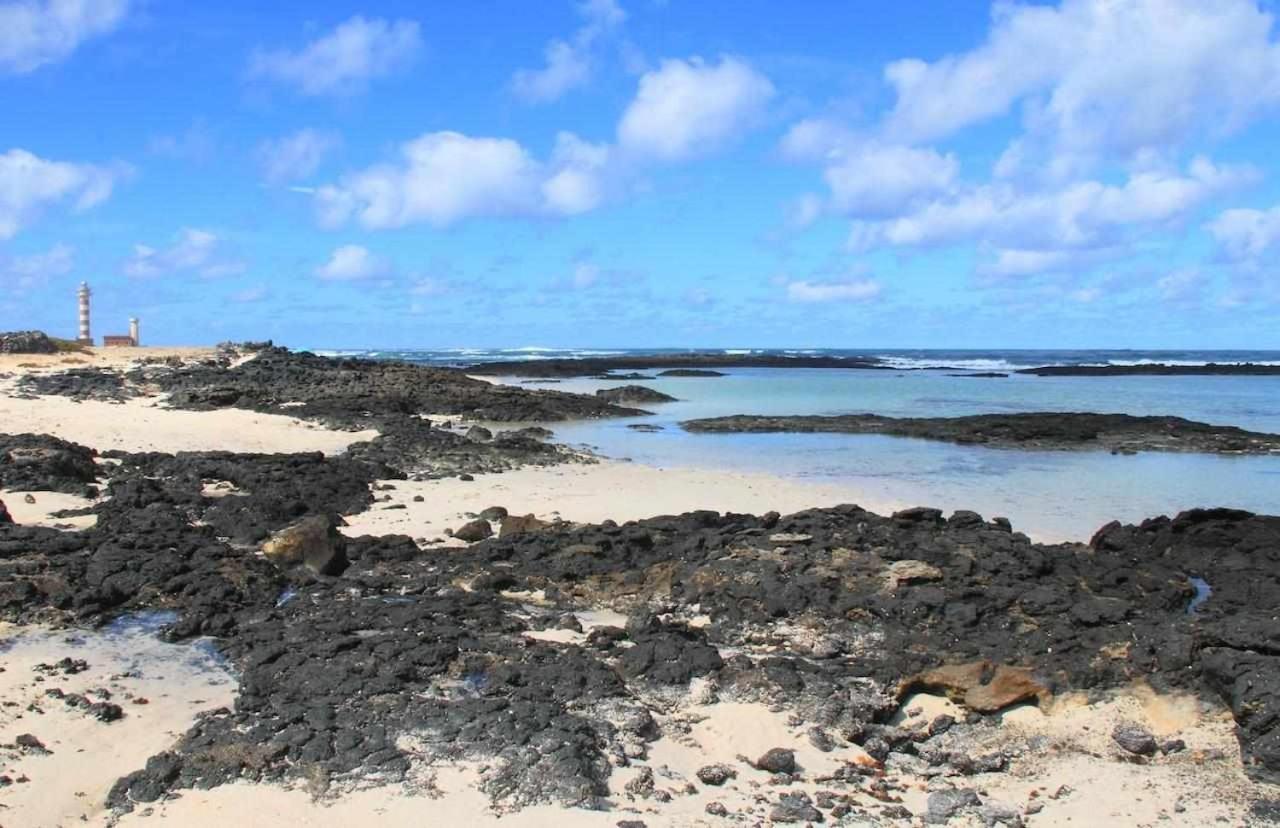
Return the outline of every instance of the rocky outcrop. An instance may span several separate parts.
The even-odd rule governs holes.
[[[93,449],[46,435],[24,434],[12,435],[0,434],[0,487],[12,490],[54,491],[95,497],[97,491],[95,481],[98,473]]]
[[[890,368],[874,357],[766,354],[728,354],[721,352],[695,352],[681,354],[661,353],[589,358],[559,358],[481,363],[468,366],[466,372],[477,375],[531,377],[588,377],[625,378],[615,375],[607,376],[616,371],[662,371],[659,376],[717,376],[722,375],[709,369],[750,367],[789,368],[884,369]],[[682,373],[688,370],[697,370],[705,373],[694,374]]]
[[[18,331],[16,332],[0,332],[0,353],[15,354],[50,354],[57,353],[59,349],[57,343],[41,331]]]
[[[1280,375],[1280,365],[1247,363],[1231,363],[1223,364],[1211,363],[1200,365],[1182,365],[1155,363],[1130,365],[1061,365],[1019,369],[1016,373],[1040,376],[1120,376],[1143,375],[1182,376],[1217,375],[1242,375],[1247,376]]]
[[[115,805],[154,800],[170,789],[248,780],[401,777],[410,765],[400,737],[430,732],[427,760],[486,760],[485,792],[508,807],[549,800],[591,806],[610,791],[609,774],[658,736],[653,717],[694,679],[728,697],[779,704],[827,748],[862,747],[872,771],[893,754],[927,753],[910,732],[889,723],[907,686],[941,688],[978,714],[1068,691],[1127,687],[1140,676],[1159,690],[1177,688],[1223,700],[1235,714],[1247,767],[1260,778],[1277,772],[1274,607],[1280,606],[1280,519],[1227,510],[1204,510],[1100,531],[1091,544],[1041,545],[977,514],[915,509],[884,517],[850,505],[780,516],[694,512],[622,524],[581,525],[485,512],[503,523],[502,533],[440,555],[403,536],[347,538],[345,570],[320,576],[303,565],[278,566],[256,552],[261,541],[300,521],[330,528],[327,516],[367,508],[382,470],[356,459],[301,455],[120,455],[93,527],[79,532],[0,525],[0,617],[96,625],[124,612],[165,608],[179,614],[167,637],[212,636],[240,678],[237,704],[201,718],[173,747],[123,778],[111,795]],[[628,615],[625,628],[596,626],[565,645],[529,634],[574,626],[565,616],[603,607]],[[1001,768],[1006,759],[984,756],[939,759],[976,774]],[[1209,580],[1213,591],[1193,614],[1191,577]],[[234,483],[233,493],[211,498],[202,492],[213,479]],[[938,734],[970,726],[943,721]]]
[[[596,391],[596,396],[613,403],[636,403],[640,404],[674,402],[676,398],[666,394],[643,386],[633,385],[628,385],[620,387]]]
[[[1176,417],[1047,412],[1043,413],[1001,414],[930,418],[899,418],[870,414],[783,416],[738,415],[692,420],[680,423],[686,430],[699,433],[821,433],[878,434],[936,440],[967,445],[1044,450],[1107,450],[1117,453],[1154,451],[1249,454],[1280,454],[1280,435],[1247,431],[1236,427],[1212,425]]]

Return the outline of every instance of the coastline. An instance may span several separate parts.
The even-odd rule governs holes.
[[[733,545],[707,557],[691,583],[740,561],[744,585],[791,567],[809,573],[866,555],[862,601],[896,606],[960,577],[972,547],[1000,556],[1094,556],[1079,544],[1034,548],[1019,534],[966,512],[950,518],[840,486],[752,472],[657,466],[600,458],[435,477],[369,477],[367,506],[343,511],[353,580],[286,573],[284,583],[306,600],[245,611],[250,626],[263,612],[289,620],[290,636],[330,623],[350,590],[425,598],[438,589],[459,612],[497,601],[498,616],[481,616],[472,637],[491,624],[523,630],[492,658],[593,665],[594,634],[610,627],[637,640],[612,647],[609,658],[626,660],[628,649],[680,641],[674,663],[683,671],[714,633],[721,681],[695,676],[661,688],[631,682],[625,709],[651,723],[621,737],[626,749],[589,808],[530,802],[499,807],[491,792],[505,761],[453,757],[401,734],[394,746],[408,761],[404,779],[357,775],[312,785],[310,776],[254,776],[252,763],[211,790],[160,788],[160,799],[138,799],[152,777],[138,777],[123,789],[135,804],[129,814],[106,808],[102,800],[125,772],[153,772],[147,757],[168,755],[208,724],[196,713],[230,706],[226,676],[209,685],[222,696],[175,678],[193,645],[113,638],[71,628],[0,625],[0,651],[24,653],[0,679],[0,698],[38,706],[52,687],[33,666],[80,654],[91,670],[57,677],[57,689],[123,705],[140,695],[150,703],[106,724],[49,698],[49,714],[0,716],[0,754],[10,775],[30,778],[0,796],[9,817],[47,821],[84,816],[99,825],[274,823],[286,819],[326,826],[423,815],[484,825],[613,826],[631,818],[648,826],[727,825],[719,810],[754,824],[812,820],[817,810],[899,824],[942,813],[960,792],[980,790],[983,806],[956,805],[973,819],[1037,826],[1079,824],[1103,811],[1112,820],[1196,825],[1220,819],[1245,821],[1271,789],[1247,776],[1227,709],[1176,683],[1159,688],[1119,677],[1138,668],[1114,642],[1098,641],[1107,687],[1087,694],[1063,689],[1050,703],[1015,703],[981,715],[932,691],[881,701],[876,720],[859,725],[814,725],[823,691],[844,698],[860,682],[819,691],[759,691],[755,663],[809,659],[828,672],[836,663],[816,654],[828,623],[843,623],[837,615],[805,614],[735,631],[723,608],[655,596],[657,616],[637,623],[633,579],[671,591],[679,584],[661,561],[608,574],[541,583],[543,567],[516,554],[549,544],[551,571],[566,565],[552,538],[563,532],[572,554],[592,557],[611,534],[662,534],[692,550],[724,541],[691,511],[712,510]],[[341,467],[344,448],[379,438],[377,429],[340,430],[283,414],[235,408],[201,411],[166,408],[157,389],[121,402],[14,396],[11,378],[0,387],[0,414],[32,431],[126,452],[323,452]],[[70,536],[101,519],[137,518],[127,505],[38,489],[0,490],[18,524]],[[473,544],[450,536],[492,506],[549,523],[552,531]],[[197,531],[219,506],[258,508],[260,494],[200,471],[190,529]],[[467,432],[475,418],[427,416],[451,438],[443,445],[505,452],[503,437]],[[484,587],[472,577],[431,581],[436,568],[459,571],[475,553],[494,555],[481,578],[529,565],[508,587]],[[1163,743],[1182,740],[1186,746],[1136,758],[1115,745],[1112,730],[1135,723]],[[149,460],[127,471],[169,489],[186,470],[180,457],[168,466]],[[427,617],[411,615],[385,629],[354,619],[340,622],[360,638],[413,630]],[[757,757],[775,748],[792,751],[798,770],[780,774],[756,767]],[[271,458],[245,455],[208,468],[279,473]],[[733,782],[703,785],[698,772],[713,764],[735,768]],[[608,695],[567,705],[574,716],[616,703]],[[1134,528],[1116,528],[1099,542],[1122,550]],[[34,734],[52,753],[12,746],[22,732]],[[261,657],[233,647],[229,663],[237,671]],[[117,458],[99,458],[100,484],[116,475]],[[599,600],[556,619],[565,606],[599,590]],[[271,572],[259,553],[234,565]],[[92,507],[94,514],[54,515],[74,507]],[[884,539],[858,540],[867,524]],[[627,587],[609,600],[614,576]],[[90,643],[68,650],[68,634]]]

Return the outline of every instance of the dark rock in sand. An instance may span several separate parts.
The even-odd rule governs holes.
[[[713,764],[700,768],[696,773],[697,778],[704,784],[712,786],[720,786],[737,777],[737,773],[731,766],[724,764]]]
[[[454,532],[454,537],[467,542],[476,542],[492,536],[493,532],[489,521],[484,519],[478,519],[465,524]]]
[[[54,491],[82,495],[94,484],[97,474],[94,451],[86,447],[46,435],[22,434],[14,435],[0,434],[0,488],[17,490]]]
[[[1080,413],[1024,413],[931,418],[896,418],[870,414],[782,416],[735,415],[686,421],[680,424],[688,431],[702,433],[823,433],[882,434],[998,448],[1019,448],[1043,450],[1097,449],[1117,452],[1158,451],[1251,454],[1280,453],[1280,435],[1252,432],[1229,426],[1217,426],[1176,417]]]
[[[773,748],[755,760],[754,765],[757,769],[771,773],[790,774],[795,772],[796,766],[794,753],[791,749]]]
[[[982,803],[977,793],[970,789],[959,789],[947,791],[935,791],[929,794],[927,801],[925,821],[932,824],[944,824],[951,818],[964,811],[980,807]]]
[[[785,824],[823,822],[825,817],[819,810],[815,808],[808,794],[803,792],[795,792],[782,795],[770,813],[770,818],[773,823]]]
[[[2,500],[0,500],[0,525],[7,524],[13,525],[14,521],[7,509],[7,508]]]
[[[19,734],[15,739],[14,744],[18,747],[35,752],[45,753],[49,752],[43,743],[35,736],[29,733]]]
[[[509,515],[508,511],[505,507],[497,506],[493,506],[485,509],[479,513],[479,517],[487,521],[500,521]]]
[[[0,332],[0,353],[9,354],[50,354],[57,353],[59,349],[56,342],[41,331],[18,331],[16,332]]]
[[[616,388],[596,390],[596,396],[608,401],[616,403],[652,403],[675,402],[676,398],[643,386],[633,385],[629,385]]]
[[[487,442],[493,439],[493,434],[489,429],[477,425],[471,427],[467,432],[466,437],[475,442]]]

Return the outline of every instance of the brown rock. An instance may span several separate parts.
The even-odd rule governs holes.
[[[1026,668],[1007,665],[994,665],[989,661],[983,660],[964,664],[946,665],[915,676],[899,686],[899,697],[914,690],[941,690],[950,698],[978,712],[991,713],[1030,699],[1035,699],[1039,705],[1048,702],[1053,693]]]
[[[525,532],[537,531],[547,527],[548,523],[537,518],[531,514],[521,516],[508,516],[501,519],[499,536],[504,537]]]
[[[345,539],[337,530],[333,518],[322,515],[315,515],[301,519],[279,531],[265,542],[262,547],[263,555],[281,568],[303,565],[318,575],[340,575],[349,565],[345,550]]]
[[[461,527],[454,532],[454,537],[468,542],[476,542],[487,538],[493,535],[491,526],[487,520],[479,519],[470,522]]]

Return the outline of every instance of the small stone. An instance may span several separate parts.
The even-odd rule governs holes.
[[[929,794],[927,801],[927,811],[926,822],[944,823],[962,810],[969,808],[975,808],[981,806],[981,801],[976,793],[970,789],[956,789],[958,790],[936,791]]]
[[[1186,744],[1184,740],[1180,739],[1165,740],[1160,745],[1160,752],[1165,755],[1181,752],[1186,749]]]
[[[1130,722],[1122,722],[1116,726],[1112,733],[1112,739],[1122,748],[1132,754],[1142,756],[1150,756],[1156,753],[1158,746],[1154,736],[1144,727],[1138,724]]]
[[[473,475],[467,473],[463,473],[458,476],[458,480],[462,482],[473,482],[475,479]]]
[[[718,801],[708,802],[705,808],[705,812],[709,815],[721,817],[725,817],[729,815],[729,812],[725,805]]]
[[[24,501],[26,504],[33,505],[37,503],[36,498],[31,494],[29,493],[24,495]]]
[[[796,768],[794,752],[788,749],[780,748],[773,748],[757,759],[754,764],[757,769],[772,773],[783,773],[790,774],[795,772]]]
[[[774,823],[824,822],[824,815],[813,806],[808,794],[801,792],[783,794],[769,816]]]
[[[835,749],[835,743],[831,736],[823,729],[818,727],[814,727],[809,730],[807,734],[810,744],[818,750],[825,753],[830,752]]]
[[[505,507],[497,506],[486,508],[486,509],[479,513],[479,517],[489,521],[500,521],[509,515],[508,511]]]
[[[736,771],[728,765],[722,764],[715,764],[701,767],[696,773],[697,778],[704,784],[712,786],[720,786],[737,776]]]
[[[412,501],[416,503],[420,503],[425,502],[424,496],[420,495],[413,496]]]
[[[953,716],[946,714],[941,714],[933,719],[930,724],[928,730],[930,736],[936,736],[946,733],[954,725],[956,720]]]
[[[43,743],[36,737],[29,733],[25,733],[16,737],[15,744],[19,747],[38,752],[45,753],[49,752]]]
[[[628,793],[638,797],[646,798],[653,794],[655,785],[654,774],[652,768],[643,765],[635,777],[626,783],[625,788]]]

